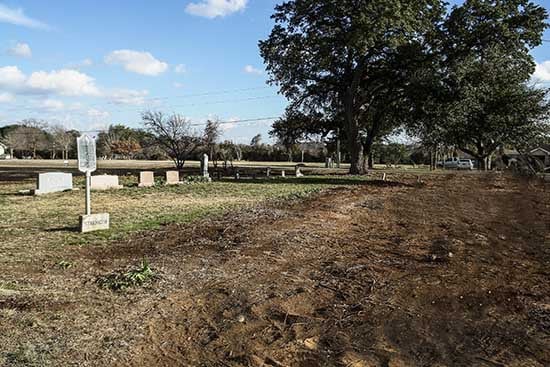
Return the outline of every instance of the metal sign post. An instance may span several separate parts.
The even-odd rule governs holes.
[[[97,169],[96,146],[95,138],[85,135],[77,138],[78,165],[78,169],[86,174],[86,202],[85,206],[86,214],[80,218],[81,232],[88,232],[98,230],[109,229],[109,214],[107,213],[91,215],[91,173]]]
[[[96,148],[96,144],[94,139],[86,135],[77,138],[78,165],[78,169],[86,174],[86,215],[91,215],[91,200],[90,196],[91,186],[91,173],[97,169]]]

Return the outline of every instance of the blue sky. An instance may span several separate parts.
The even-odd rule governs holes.
[[[148,108],[181,114],[200,124],[210,117],[218,117],[223,121],[243,120],[279,116],[287,103],[274,88],[266,85],[266,76],[257,46],[258,40],[267,38],[273,24],[269,18],[278,0],[164,0],[160,2],[145,0],[90,1],[58,0],[0,0],[0,125],[32,117],[83,130],[101,129],[112,123],[123,123],[137,128],[140,123],[140,112]],[[267,136],[271,120],[224,124],[224,138],[246,143],[256,132]],[[550,82],[550,42],[533,51],[538,64],[537,75],[539,80]],[[550,9],[550,0],[537,2]]]

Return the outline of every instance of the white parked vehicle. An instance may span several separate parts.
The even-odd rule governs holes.
[[[467,170],[473,170],[474,166],[473,161],[469,159],[449,158],[448,159],[444,161],[442,165],[444,169],[448,169]]]
[[[449,158],[444,161],[443,166],[444,169],[458,169],[459,165],[459,159],[457,158]]]
[[[462,170],[472,170],[474,169],[474,165],[471,159],[461,159],[458,161],[458,165],[457,169]]]

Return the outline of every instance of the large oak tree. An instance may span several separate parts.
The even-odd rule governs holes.
[[[365,132],[371,131],[368,140],[374,141],[373,131],[382,130],[380,126],[382,112],[373,112],[374,105],[383,106],[385,102],[394,103],[408,83],[402,78],[410,73],[406,71],[413,63],[404,62],[403,57],[410,57],[412,49],[423,54],[429,47],[430,39],[443,11],[442,3],[438,0],[292,0],[276,6],[274,15],[275,25],[268,39],[260,42],[260,49],[271,77],[270,82],[279,86],[281,93],[289,99],[294,107],[300,107],[307,114],[328,110],[337,112],[343,116],[345,133],[351,162],[350,173],[354,174],[363,173],[365,169],[364,158]]]

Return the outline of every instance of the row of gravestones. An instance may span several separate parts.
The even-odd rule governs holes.
[[[41,195],[51,193],[67,191],[73,190],[73,181],[71,173],[55,172],[49,172],[47,173],[42,173],[38,175],[37,188],[31,192],[35,195]],[[123,187],[123,186],[119,184],[119,177],[116,175],[96,175],[91,177],[91,190],[100,190],[119,189]],[[140,172],[139,187],[149,187],[154,186],[154,172]],[[166,184],[169,185],[180,184],[178,171],[168,171],[166,174]]]
[[[73,190],[73,181],[71,173],[55,172],[49,172],[47,173],[42,173],[38,175],[37,188],[31,191],[33,195],[40,195],[58,192],[69,191]],[[91,190],[99,190],[118,189],[123,187],[119,182],[118,176],[114,175],[100,175],[91,177]]]
[[[150,171],[142,171],[140,173],[138,187],[151,187],[155,185],[154,176],[154,172]],[[167,171],[165,177],[166,185],[176,185],[184,183],[179,180],[179,171]]]
[[[71,173],[56,172],[40,173],[38,176],[37,188],[31,192],[35,195],[39,195],[73,190],[73,182]],[[91,190],[100,190],[119,189],[123,187],[119,182],[119,177],[116,175],[96,175],[91,177]],[[138,187],[149,187],[154,186],[154,173],[148,171],[140,172]],[[167,185],[174,185],[181,184],[178,171],[167,171],[165,176]],[[302,177],[303,175],[297,166],[295,172],[296,177]],[[266,173],[269,178],[271,173],[269,168]],[[285,177],[285,171],[282,171],[280,176]],[[202,175],[208,178],[208,171]],[[239,179],[239,174],[237,171],[236,178]]]
[[[298,177],[302,177],[304,176],[301,171],[299,166],[296,166],[295,169],[295,176]],[[271,177],[272,173],[271,171],[271,167],[268,167],[266,170],[266,177]],[[284,170],[282,170],[280,174],[281,176],[281,177],[285,178],[286,176],[286,171]],[[239,178],[240,176],[238,170],[237,173],[236,178]]]

